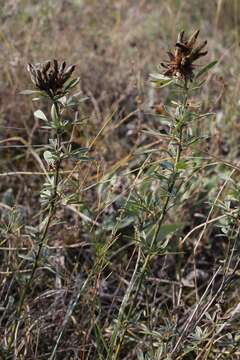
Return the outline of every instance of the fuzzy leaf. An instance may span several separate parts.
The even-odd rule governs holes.
[[[170,85],[173,81],[173,79],[169,77],[163,75],[159,73],[152,73],[154,74],[150,74],[150,81],[154,87],[159,88],[161,88]]]
[[[164,161],[160,164],[161,168],[171,170],[175,169],[174,168],[174,164],[169,161]]]
[[[44,121],[48,122],[48,120],[44,113],[40,110],[36,110],[34,113],[34,115],[35,117]]]
[[[52,153],[49,151],[45,151],[43,155],[45,160],[48,164],[49,165],[54,165],[55,161],[55,160]]]
[[[212,62],[207,65],[197,73],[196,78],[196,79],[198,78],[207,72],[212,68],[218,63],[218,61],[214,61]]]
[[[59,119],[55,104],[53,104],[51,108],[51,115],[52,121],[55,126],[58,126],[59,124]]]
[[[77,85],[80,79],[81,78],[77,78],[75,79],[74,79],[67,83],[64,89],[65,92],[68,91]]]
[[[160,232],[158,236],[158,241],[161,241],[167,237],[167,236],[172,234],[181,229],[184,225],[183,223],[174,223],[172,224],[163,224],[161,228]]]
[[[42,92],[37,90],[24,90],[19,93],[22,95],[35,95],[40,94],[38,95],[42,94]]]

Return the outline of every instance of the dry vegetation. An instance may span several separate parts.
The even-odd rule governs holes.
[[[158,360],[240,359],[240,266],[239,261],[240,143],[240,0],[138,0],[40,0],[1,0],[0,51],[1,75],[0,82],[0,325],[0,359]],[[204,75],[204,83],[186,98],[186,87],[180,90],[170,86],[155,90],[150,83],[148,74],[158,72],[157,65],[167,59],[166,52],[175,45],[177,35],[184,28],[187,34],[199,28],[201,40],[208,39],[208,54],[200,59],[192,70],[197,73],[203,66],[217,59],[217,64]],[[67,108],[53,100],[51,104],[40,96],[40,101],[31,101],[31,97],[19,93],[26,89],[34,89],[27,68],[28,63],[41,63],[49,59],[66,60],[68,64],[77,64],[73,75],[81,77],[73,92],[80,92],[80,103]],[[51,124],[50,129],[35,113],[39,108],[49,118],[52,103],[58,117],[70,122],[59,131]],[[64,158],[51,161],[45,151],[65,152]],[[189,120],[189,124],[177,123],[173,108]],[[48,188],[53,178],[52,189],[42,202],[40,195]],[[50,138],[58,139],[55,148],[48,142]]]

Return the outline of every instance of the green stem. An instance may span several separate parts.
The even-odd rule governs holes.
[[[29,277],[21,295],[18,306],[16,312],[16,319],[14,323],[12,332],[8,347],[10,351],[16,334],[17,326],[19,322],[26,296],[28,292],[33,279],[35,274],[38,267],[41,256],[42,250],[46,242],[47,238],[48,231],[51,224],[51,222],[56,210],[57,197],[59,181],[59,176],[61,164],[61,159],[59,158],[56,162],[55,169],[53,187],[53,191],[48,213],[47,221],[43,232],[39,242],[38,250],[36,254],[33,266],[31,272],[30,277]],[[60,153],[61,144],[62,140],[61,136],[57,131],[56,135],[57,141],[57,148]],[[55,101],[54,103],[55,107],[59,117],[60,117],[60,113],[58,105]]]
[[[118,360],[121,348],[124,341],[127,330],[127,324],[129,319],[132,314],[134,306],[141,288],[147,269],[151,261],[152,257],[152,250],[157,241],[158,237],[160,231],[166,215],[168,211],[168,206],[172,196],[172,192],[174,188],[178,175],[177,166],[181,158],[182,150],[183,132],[184,124],[181,124],[179,130],[179,137],[177,147],[175,160],[174,165],[174,172],[170,183],[168,189],[168,193],[162,209],[162,211],[159,219],[157,225],[152,241],[151,240],[150,250],[146,257],[143,265],[140,272],[139,279],[137,287],[134,298],[131,304],[130,308],[126,317],[127,319],[126,325],[124,326],[124,330],[120,338],[118,343],[116,345],[116,349],[114,357],[114,360]],[[186,109],[187,105],[188,95],[188,89],[186,83],[184,87],[185,95],[183,105],[183,109]],[[120,318],[120,322],[124,321]]]

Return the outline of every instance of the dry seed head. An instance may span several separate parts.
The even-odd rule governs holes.
[[[194,76],[194,62],[207,54],[207,51],[202,51],[205,47],[207,45],[207,41],[202,42],[199,46],[195,47],[196,42],[200,31],[196,30],[187,40],[184,35],[184,31],[181,31],[178,35],[176,44],[174,52],[168,51],[167,53],[169,57],[169,61],[160,64],[166,69],[164,75],[169,76],[174,76],[182,78],[186,83],[188,80],[192,81]]]
[[[61,64],[56,60],[54,58],[53,62],[49,61],[43,63],[32,65],[34,64],[28,64],[28,68],[27,68],[30,73],[31,79],[34,84],[38,89],[47,93],[51,97],[62,95],[64,94],[64,86],[66,82],[70,78],[72,74],[75,69],[75,65],[69,66],[65,71],[66,63],[64,60]]]

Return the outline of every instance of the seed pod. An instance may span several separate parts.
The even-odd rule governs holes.
[[[181,31],[178,35],[177,41],[175,47],[175,52],[169,51],[167,53],[170,60],[171,61],[160,64],[167,70],[163,74],[169,76],[174,76],[182,78],[186,81],[188,80],[192,80],[194,76],[194,61],[207,54],[207,51],[202,51],[207,44],[207,41],[202,42],[199,46],[195,47],[194,46],[197,40],[199,33],[199,29],[190,36],[187,41],[184,37],[184,31]]]
[[[49,96],[62,95],[65,93],[63,87],[66,81],[70,78],[72,74],[75,69],[75,65],[69,66],[65,72],[66,63],[64,60],[59,67],[58,61],[55,58],[52,63],[48,61],[44,63],[35,65],[29,63],[27,68],[30,73],[31,79],[35,86],[39,89],[46,92]]]

